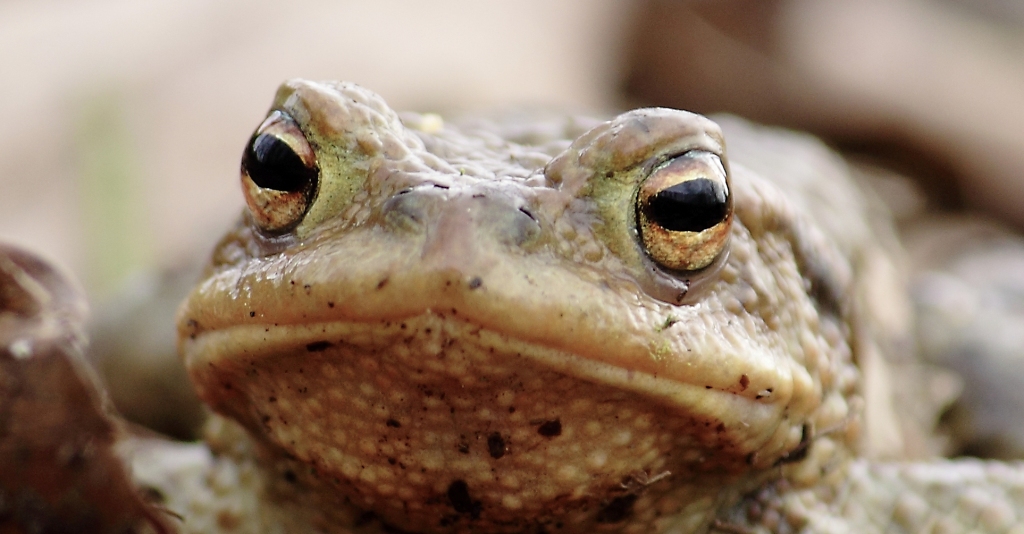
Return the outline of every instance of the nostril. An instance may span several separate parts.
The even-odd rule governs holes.
[[[382,205],[383,218],[386,224],[394,229],[414,232],[422,230],[428,218],[429,205],[430,201],[426,196],[415,192],[413,188],[398,191]]]
[[[523,207],[514,209],[510,207],[502,209],[493,209],[490,213],[489,218],[496,236],[503,242],[521,247],[533,241],[541,232],[541,227],[537,219],[530,210]]]

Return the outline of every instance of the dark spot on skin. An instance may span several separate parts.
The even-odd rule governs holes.
[[[327,302],[329,308],[333,308],[335,307],[335,303],[330,301]]]
[[[380,290],[381,289],[387,285],[389,281],[389,277],[385,277],[379,281],[376,287],[376,289]]]
[[[469,443],[465,441],[460,441],[457,445],[457,449],[459,453],[464,454],[468,454],[469,452]]]
[[[277,402],[277,398],[274,396],[272,396],[268,398],[268,401],[272,403]]]
[[[495,459],[499,459],[505,455],[506,451],[506,445],[503,437],[497,432],[493,432],[488,437],[487,442],[489,455]]]
[[[290,483],[294,483],[297,481],[297,477],[295,473],[294,472],[290,470],[286,470],[284,473],[284,479]]]
[[[559,419],[543,422],[538,429],[539,434],[545,437],[556,437],[561,435],[562,431],[561,423]]]
[[[480,287],[481,287],[483,282],[481,278],[474,276],[476,277],[471,278],[468,284],[469,289],[476,289]]]
[[[708,389],[712,389],[712,386],[710,385],[706,385],[705,388]]]
[[[447,491],[447,496],[452,507],[460,514],[469,514],[472,519],[478,519],[482,508],[481,502],[472,500],[467,483],[462,480],[455,480],[450,485]]]
[[[744,374],[740,376],[739,382],[740,387],[741,385],[741,391],[742,391],[746,390],[749,384],[749,380],[748,375]]]
[[[255,311],[250,311],[249,314],[250,318],[251,318],[255,317],[256,313]]]
[[[397,461],[396,459],[392,457],[388,457],[387,460],[390,465],[394,465],[398,462]]]
[[[725,431],[726,429],[724,423],[720,423],[716,426],[715,430],[720,433]]]
[[[598,523],[616,523],[624,520],[631,514],[633,507],[639,497],[634,494],[630,494],[617,497],[613,499],[598,512],[595,518]]]
[[[515,407],[511,407],[511,405],[508,409],[508,411],[510,414],[515,413],[516,410]]]
[[[331,347],[332,343],[325,341],[316,341],[318,342],[313,342],[306,345],[307,352],[321,352]]]
[[[400,428],[401,426],[400,422],[394,419],[388,419],[385,424],[389,427],[396,428]]]
[[[227,390],[231,390],[233,389],[232,384],[228,382],[224,382],[223,384],[222,382],[222,387]]]

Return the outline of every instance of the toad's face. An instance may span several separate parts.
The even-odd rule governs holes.
[[[181,351],[202,398],[218,412],[240,422],[269,454],[288,464],[291,481],[329,501],[371,513],[396,528],[411,531],[589,529],[595,524],[620,524],[646,528],[684,519],[699,528],[718,505],[789,462],[814,470],[850,437],[841,431],[805,450],[816,429],[834,429],[849,416],[846,396],[855,386],[843,312],[834,304],[847,287],[842,276],[816,280],[811,269],[822,264],[814,237],[795,218],[775,188],[746,172],[731,178],[719,127],[703,117],[669,109],[638,109],[587,130],[567,121],[558,132],[510,128],[498,135],[483,124],[456,130],[433,116],[395,115],[379,97],[353,85],[294,81],[285,84],[242,158],[242,181],[249,207],[238,226],[221,242],[206,280],[192,293],[179,315]]]

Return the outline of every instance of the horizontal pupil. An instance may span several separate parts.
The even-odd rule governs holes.
[[[287,192],[297,192],[305,189],[316,179],[316,169],[307,168],[301,159],[287,143],[277,137],[266,134],[260,134],[254,138],[243,155],[242,166],[254,183],[263,188]]]
[[[648,218],[669,231],[678,231],[698,232],[712,227],[724,220],[727,214],[727,193],[723,184],[704,178],[698,178],[677,184],[662,190],[649,199],[645,211]]]

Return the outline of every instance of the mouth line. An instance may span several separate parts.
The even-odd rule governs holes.
[[[760,411],[760,415],[751,413],[755,420],[780,407],[759,399],[711,388],[700,381],[686,381],[625,367],[530,340],[525,340],[457,317],[428,310],[424,313],[401,319],[365,321],[336,320],[304,324],[272,324],[236,325],[205,331],[182,341],[181,354],[188,368],[197,369],[205,365],[220,365],[237,356],[257,365],[262,358],[285,354],[293,355],[330,356],[332,352],[356,351],[383,356],[395,351],[415,352],[424,362],[434,358],[442,359],[458,344],[478,345],[495,360],[537,365],[566,376],[640,393],[653,400],[672,406],[688,406],[718,404],[732,407],[720,410],[723,416],[736,409]],[[483,369],[473,369],[473,362],[466,362],[465,377],[475,373],[486,374]]]

